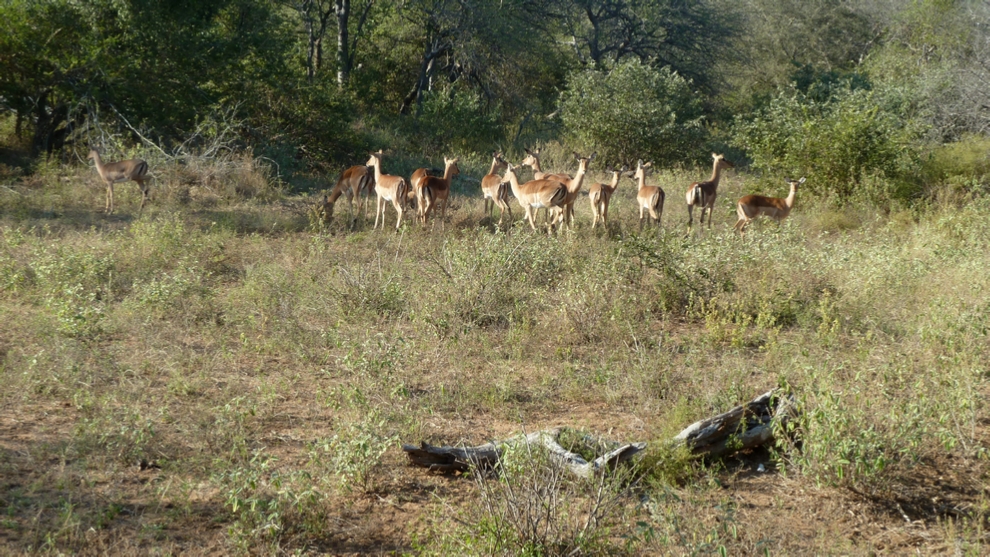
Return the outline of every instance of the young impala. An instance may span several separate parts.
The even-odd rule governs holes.
[[[575,152],[575,159],[579,161],[579,166],[578,171],[573,178],[565,178],[560,175],[552,175],[545,178],[555,180],[564,184],[568,191],[564,204],[564,220],[568,225],[572,225],[573,217],[573,205],[580,193],[583,182],[589,163],[595,158],[597,153],[592,153],[590,157],[582,157]]]
[[[551,221],[548,229],[548,233],[552,231],[553,223],[562,221],[564,201],[567,195],[567,189],[562,183],[552,180],[533,180],[520,185],[515,169],[511,163],[507,163],[507,168],[505,178],[510,184],[513,194],[525,211],[526,217],[535,232],[536,228],[533,216],[533,209],[547,208],[551,215]]]
[[[708,181],[692,183],[686,193],[686,198],[689,215],[688,227],[692,226],[694,206],[698,205],[701,209],[700,224],[704,224],[706,208],[708,212],[709,229],[712,225],[712,212],[717,194],[717,189],[720,179],[721,170],[725,168],[733,168],[734,164],[725,159],[723,155],[712,153],[713,161],[713,172],[711,177]]]
[[[346,195],[352,218],[352,227],[357,224],[357,216],[354,205],[356,201],[360,207],[362,216],[365,216],[367,200],[374,188],[374,170],[368,166],[357,165],[349,168],[344,171],[330,194],[325,198],[324,203],[325,218],[328,220],[332,218],[335,204],[342,195]],[[363,193],[366,202],[362,203],[360,197]]]
[[[737,215],[738,219],[734,227],[742,236],[747,225],[757,217],[764,215],[774,219],[779,223],[788,216],[793,206],[798,186],[806,182],[804,176],[799,180],[784,179],[790,186],[788,198],[774,198],[757,195],[746,195],[737,202]]]
[[[113,191],[114,183],[132,180],[138,184],[142,194],[142,199],[139,212],[142,210],[149,198],[149,187],[145,185],[149,166],[144,160],[136,159],[104,163],[101,158],[99,153],[95,148],[90,150],[87,158],[94,160],[98,173],[107,186],[105,213],[113,214]]]
[[[640,211],[640,229],[642,229],[644,216],[647,220],[647,225],[649,225],[651,216],[656,223],[659,229],[665,197],[664,191],[659,186],[645,186],[645,179],[646,169],[652,167],[652,162],[644,164],[639,159],[634,177],[638,184],[637,200]]]
[[[378,227],[379,216],[380,216],[383,230],[385,225],[385,214],[386,202],[391,202],[397,213],[396,231],[400,228],[403,212],[403,205],[408,189],[408,185],[405,179],[399,176],[381,174],[381,166],[382,150],[372,154],[366,165],[374,168],[375,176],[375,191],[377,196],[376,220],[373,229]]]
[[[609,184],[601,183],[595,183],[590,186],[588,195],[591,205],[593,220],[592,230],[595,228],[600,220],[607,230],[607,219],[610,200],[616,189],[619,181],[620,175],[624,174],[628,170],[628,166],[624,166],[619,170],[615,170],[608,168],[607,170],[613,173],[612,179]]]
[[[459,175],[458,158],[449,159],[445,157],[445,166],[443,178],[425,176],[419,180],[416,190],[416,200],[421,222],[425,225],[436,204],[442,202],[441,215],[441,223],[444,222],[446,209],[450,191],[451,182],[454,176]]]
[[[512,213],[507,201],[508,197],[508,186],[497,172],[507,164],[501,152],[497,152],[493,154],[493,161],[488,174],[483,177],[481,187],[483,195],[485,210],[486,215],[491,216],[495,206],[498,206],[500,210],[500,218],[497,224],[499,227],[502,225],[504,213],[508,210],[510,222],[512,218]]]

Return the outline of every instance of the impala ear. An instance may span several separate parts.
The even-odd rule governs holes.
[[[524,151],[528,154],[532,155],[533,154],[528,148],[524,148]]]
[[[597,152],[593,152],[591,156],[589,157],[589,161],[593,160],[596,158],[597,154]]]
[[[653,164],[652,161],[650,161],[643,165],[645,169],[647,167],[652,167]]]
[[[803,184],[807,178],[803,177],[798,181],[799,184]]]

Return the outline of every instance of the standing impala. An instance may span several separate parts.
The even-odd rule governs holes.
[[[692,183],[686,193],[686,198],[689,215],[688,227],[692,226],[693,218],[693,211],[695,204],[701,207],[700,224],[704,224],[706,208],[708,212],[709,229],[712,225],[712,212],[717,194],[717,188],[719,183],[721,170],[725,168],[733,168],[734,164],[725,159],[723,155],[712,153],[713,161],[713,172],[711,177],[708,181]]]
[[[648,226],[650,217],[654,220],[659,228],[662,214],[665,197],[664,191],[659,186],[645,186],[645,179],[646,169],[652,167],[652,162],[644,163],[639,159],[634,177],[638,184],[637,200],[640,211],[640,229],[642,229],[644,216],[646,217]]]
[[[538,148],[531,150],[523,148],[527,155],[519,166],[530,166],[533,171],[533,179],[536,180],[550,179],[559,181],[568,180],[572,178],[569,174],[556,174],[542,171],[539,157],[541,149]],[[537,214],[540,212],[537,209]]]
[[[385,214],[386,202],[390,201],[397,212],[396,230],[400,228],[403,212],[403,205],[408,189],[408,185],[405,179],[399,176],[381,174],[381,164],[382,150],[376,153],[372,153],[366,165],[374,168],[375,176],[375,191],[377,196],[376,220],[373,229],[378,227],[379,215],[381,219],[383,230],[385,225]]]
[[[525,211],[526,217],[535,232],[536,228],[533,216],[533,209],[546,208],[551,214],[551,221],[548,229],[548,233],[552,231],[553,223],[562,221],[564,201],[567,195],[567,189],[562,183],[552,180],[532,180],[520,186],[515,169],[511,163],[507,163],[507,168],[505,178],[510,184],[513,194]]]
[[[552,175],[545,178],[558,181],[564,184],[568,192],[564,202],[564,211],[563,216],[568,225],[572,225],[573,215],[573,205],[580,193],[581,187],[589,164],[596,156],[596,152],[589,157],[582,157],[575,152],[574,155],[579,162],[579,167],[578,171],[573,178],[564,178],[559,175]]]
[[[361,208],[362,218],[366,213],[367,199],[374,187],[374,170],[368,166],[357,165],[349,168],[344,171],[330,194],[325,198],[324,203],[325,218],[329,220],[332,216],[335,204],[341,195],[346,195],[352,218],[352,227],[357,223],[357,214],[354,209],[355,201]],[[365,195],[365,202],[361,203],[361,194]]]
[[[757,195],[746,195],[737,202],[737,222],[734,227],[742,236],[746,226],[754,219],[762,215],[772,218],[779,223],[789,215],[794,203],[797,187],[805,182],[804,176],[799,180],[784,179],[790,185],[790,191],[787,198],[774,198]]]
[[[616,189],[621,175],[628,170],[628,166],[624,166],[619,170],[615,170],[608,168],[607,170],[613,173],[612,179],[609,184],[601,183],[595,183],[590,186],[588,195],[591,205],[593,220],[592,230],[596,227],[597,223],[601,220],[607,231],[607,219],[610,200]]]
[[[483,177],[481,185],[484,201],[485,213],[490,217],[496,205],[500,210],[500,218],[497,224],[499,227],[502,225],[504,213],[508,210],[510,222],[512,218],[512,213],[507,201],[508,197],[508,186],[497,172],[507,164],[501,152],[495,152],[493,155],[493,161],[488,174]]]
[[[104,163],[101,158],[99,153],[95,148],[90,150],[87,158],[94,160],[98,173],[107,186],[105,213],[113,214],[113,191],[114,183],[132,180],[138,184],[143,196],[139,210],[139,214],[149,199],[149,187],[144,184],[148,171],[148,165],[144,160],[136,159]]]
[[[458,158],[449,159],[445,157],[445,166],[443,178],[425,176],[419,180],[417,188],[416,199],[421,222],[425,225],[436,203],[442,202],[441,217],[441,223],[444,222],[446,209],[450,191],[451,181],[454,176],[459,175]]]

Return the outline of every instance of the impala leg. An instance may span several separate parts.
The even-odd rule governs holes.
[[[403,211],[402,202],[397,198],[393,199],[392,203],[397,213],[396,231],[400,230],[400,227],[403,215]],[[383,229],[384,227],[384,208],[383,210]]]

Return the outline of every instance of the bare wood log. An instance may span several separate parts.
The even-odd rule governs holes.
[[[530,446],[538,445],[547,449],[552,458],[578,476],[587,477],[626,461],[646,447],[643,442],[625,444],[617,447],[590,462],[560,445],[560,435],[569,428],[552,428],[472,447],[434,446],[423,442],[419,446],[406,444],[402,446],[412,464],[443,472],[466,471],[473,467],[494,468],[507,449],[521,445]],[[683,443],[696,455],[718,457],[759,446],[771,440],[776,428],[783,425],[792,417],[794,410],[793,397],[785,397],[777,390],[771,390],[749,402],[719,415],[694,423],[683,430],[672,440],[676,443]],[[588,435],[582,435],[595,445],[615,446]]]
[[[694,454],[716,457],[759,446],[771,440],[776,423],[783,425],[791,416],[794,406],[792,397],[782,397],[778,390],[770,390],[748,403],[734,408],[724,413],[692,424],[675,436],[674,441],[686,444]]]
[[[628,460],[635,454],[645,448],[646,443],[632,443],[621,446],[589,462],[579,455],[568,450],[561,446],[557,440],[563,428],[554,428],[517,436],[504,440],[471,447],[434,446],[423,442],[419,446],[404,444],[403,448],[412,464],[443,472],[466,471],[472,466],[483,468],[493,468],[507,449],[521,445],[537,445],[545,447],[556,461],[580,477],[588,477],[597,472],[608,469]]]

